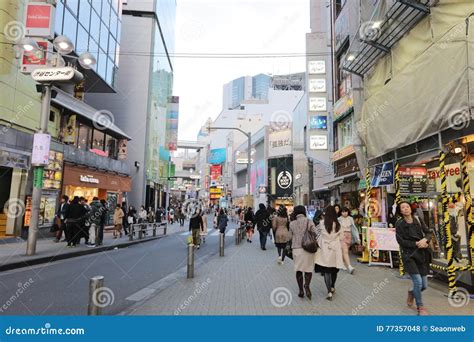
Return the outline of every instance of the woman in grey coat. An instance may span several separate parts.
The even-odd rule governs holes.
[[[292,245],[294,264],[295,264],[294,268],[296,272],[296,277],[299,289],[299,297],[304,297],[304,292],[306,292],[306,296],[311,300],[312,295],[310,289],[310,285],[314,268],[314,263],[315,253],[309,253],[302,248],[302,243],[303,237],[307,229],[312,230],[316,235],[316,229],[313,222],[306,217],[306,210],[304,206],[299,205],[294,208],[293,215],[296,219],[290,223],[289,236],[292,241]],[[303,272],[304,274],[304,287],[303,284]]]

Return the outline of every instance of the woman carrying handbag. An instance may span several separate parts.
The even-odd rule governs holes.
[[[360,240],[358,234],[355,236],[357,229],[354,222],[353,218],[349,215],[350,213],[348,208],[344,207],[341,211],[341,215],[338,219],[341,227],[342,233],[342,242],[341,240],[342,253],[344,264],[350,274],[354,274],[354,269],[351,264],[349,253],[350,248],[353,243],[360,243]]]
[[[310,231],[313,236],[317,236],[316,228],[313,222],[306,217],[306,210],[304,206],[299,205],[294,208],[293,214],[296,219],[290,223],[289,232],[289,238],[292,242],[292,251],[294,263],[294,269],[296,273],[296,278],[299,290],[298,296],[301,298],[306,294],[307,298],[311,301],[312,295],[310,287],[314,265],[315,252],[309,252],[303,248],[303,244],[308,231]],[[304,275],[304,284],[303,281],[303,273]]]

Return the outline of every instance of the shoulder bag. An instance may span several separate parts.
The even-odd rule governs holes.
[[[316,253],[316,250],[317,252],[319,245],[318,247],[317,237],[316,233],[309,229],[309,220],[307,221],[307,225],[302,241],[302,247],[306,252],[311,253]]]

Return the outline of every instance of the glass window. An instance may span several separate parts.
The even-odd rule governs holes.
[[[115,57],[116,42],[112,35],[109,35],[109,40],[108,53],[110,58],[114,59]]]
[[[120,42],[121,36],[121,24],[122,24],[120,19],[118,20],[117,29],[117,36],[116,34],[117,42],[121,43]]]
[[[103,131],[96,129],[94,129],[93,134],[91,147],[92,149],[96,149],[104,151],[105,134]]]
[[[91,36],[89,40],[89,45],[88,52],[89,52],[96,58],[97,64],[99,60],[99,53],[98,55],[99,48],[97,43]],[[93,67],[93,70],[97,71],[97,65],[96,63]]]
[[[65,35],[73,42],[75,41],[77,32],[77,21],[67,9],[65,12],[64,22],[65,22],[63,30],[63,34]]]
[[[96,10],[99,15],[101,14],[101,10],[102,0],[91,0],[92,5],[95,10],[96,8]]]
[[[59,35],[63,34],[62,33],[63,22],[64,12],[64,5],[63,3],[58,1],[57,5],[56,6],[55,28],[55,32]]]
[[[88,51],[88,45],[89,35],[87,31],[79,24],[78,27],[78,31],[75,51],[79,54]]]
[[[112,6],[113,10],[117,13],[119,13],[119,6],[120,6],[119,4],[121,0],[112,0],[111,3],[112,1]]]
[[[110,5],[107,1],[103,1],[101,19],[104,21],[107,28],[109,27],[110,17]]]
[[[99,49],[99,56],[97,72],[105,81],[106,77],[107,60],[105,52],[101,49]]]
[[[109,135],[106,135],[106,152],[108,152],[108,156],[111,158],[116,159],[117,157],[117,151],[118,143],[117,139]]]
[[[114,62],[110,59],[108,59],[107,68],[107,73],[106,80],[108,84],[113,85],[115,68]]]
[[[79,125],[78,141],[77,148],[83,150],[89,150],[91,134],[91,129],[87,126],[81,123]]]
[[[100,30],[100,22],[101,22],[98,14],[93,10],[91,12],[90,28],[90,32],[91,36],[96,37],[97,42],[99,39],[98,35]]]
[[[117,14],[116,14],[113,12],[111,12],[110,23],[110,31],[114,37],[117,37],[117,23],[118,19]]]
[[[350,116],[342,121],[338,126],[340,135],[339,133],[340,140],[339,149],[343,148],[353,143],[352,130],[352,116]]]
[[[74,15],[77,16],[78,14],[79,0],[67,0],[66,3],[67,6]]]
[[[86,30],[89,30],[90,19],[91,15],[91,7],[90,3],[86,0],[82,0],[80,4],[79,13],[79,22],[84,26]]]
[[[105,27],[103,22],[101,23],[100,34],[100,39],[99,44],[101,48],[105,51],[108,51],[108,29]]]

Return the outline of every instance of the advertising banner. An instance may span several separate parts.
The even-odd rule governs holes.
[[[292,154],[292,132],[291,128],[287,129],[279,130],[268,133],[269,134],[268,157],[272,157],[281,156]]]
[[[53,5],[43,2],[30,2],[26,5],[25,22],[25,35],[33,37],[40,37],[50,39],[54,38],[55,11],[55,7]]]
[[[371,180],[371,186],[374,187],[384,186],[391,185],[394,183],[394,167],[393,162],[389,162],[387,163],[383,163],[385,164],[375,166],[373,176]]]
[[[32,159],[31,161],[32,165],[43,165],[45,166],[49,164],[49,155],[50,149],[51,137],[49,134],[35,133],[33,143]]]
[[[310,118],[310,129],[319,129],[326,130],[327,128],[327,116],[325,115],[312,115]]]
[[[369,227],[367,232],[368,238],[369,249],[373,250],[390,251],[399,251],[399,246],[396,239],[396,235],[395,228],[379,228]]]
[[[165,145],[169,151],[176,151],[177,149],[178,132],[179,110],[179,96],[171,96],[168,103],[167,113],[166,132],[166,136]]]
[[[225,148],[220,148],[218,149],[214,149],[210,150],[209,160],[209,164],[221,164],[225,162],[226,160],[226,155],[227,149]]]
[[[427,193],[427,172],[426,168],[420,167],[409,168],[407,167],[399,167],[400,181],[400,192],[403,194],[412,194]]]
[[[310,149],[313,150],[326,150],[328,147],[328,143],[327,136],[325,135],[312,135],[314,136],[310,136]]]
[[[219,178],[222,174],[222,165],[211,165],[210,170],[211,180],[218,180]]]

